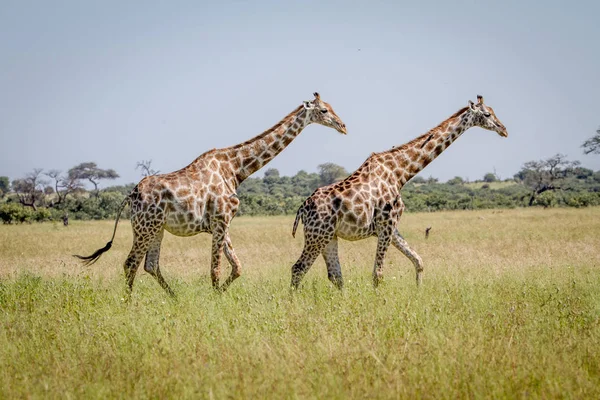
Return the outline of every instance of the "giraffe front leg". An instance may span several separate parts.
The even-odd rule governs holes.
[[[221,257],[223,250],[225,242],[226,230],[226,225],[221,224],[213,229],[212,246],[211,269],[211,278],[213,289],[220,291],[219,285],[220,281],[221,265]]]
[[[341,268],[338,251],[338,240],[335,236],[323,250],[322,255],[326,264],[328,274],[328,278],[340,291],[343,287],[343,280]]]
[[[423,262],[421,258],[408,244],[402,237],[396,228],[392,237],[392,242],[395,247],[399,250],[408,258],[409,258],[414,265],[416,270],[416,278],[417,286],[419,286],[422,282]]]
[[[232,270],[230,275],[221,287],[221,291],[225,291],[234,280],[238,278],[241,274],[241,264],[239,260],[236,255],[230,239],[229,233],[227,233],[225,237],[224,250],[225,255],[231,266]]]
[[[385,229],[378,235],[378,239],[376,255],[374,264],[373,277],[373,284],[376,289],[383,279],[383,268],[385,256],[388,249],[391,241],[392,231],[391,229]]]

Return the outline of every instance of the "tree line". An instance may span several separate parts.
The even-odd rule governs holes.
[[[432,177],[416,176],[403,187],[402,194],[408,212],[451,210],[466,210],[539,206],[546,207],[583,207],[600,205],[600,172],[581,167],[579,161],[571,161],[560,153],[546,159],[526,162],[513,177],[502,180],[493,172],[486,173],[481,180],[469,182],[461,177],[455,177],[443,183]],[[12,181],[6,176],[0,176],[0,220],[4,223],[18,223],[38,221],[77,219],[105,219],[114,217],[122,201],[134,187],[135,183],[99,189],[99,183],[120,177],[115,170],[99,168],[95,162],[83,162],[66,171],[35,169],[23,177]],[[342,167],[331,162],[318,165],[317,172],[309,173],[303,170],[292,176],[281,176],[276,168],[265,169],[264,177],[249,178],[240,185],[237,192],[241,202],[238,215],[284,215],[295,214],[301,203],[319,187],[339,181],[350,174]],[[594,136],[582,144],[585,154],[600,154],[600,127]],[[143,176],[154,175],[160,172],[152,168],[151,160],[138,162],[136,166]]]

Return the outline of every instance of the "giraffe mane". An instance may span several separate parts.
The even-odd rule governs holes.
[[[432,134],[440,129],[444,129],[448,125],[449,121],[461,115],[470,107],[466,106],[456,112],[432,129],[431,129],[422,135],[402,145],[394,147],[391,149],[377,154],[381,154],[394,151],[394,152],[414,146],[418,144],[425,139],[429,138]]]
[[[244,142],[235,145],[228,148],[229,149],[238,149],[248,145],[268,135],[279,128],[286,123],[290,122],[295,115],[304,107],[300,105],[281,120],[273,126],[262,133]]]

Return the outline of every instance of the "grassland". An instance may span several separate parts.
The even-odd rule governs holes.
[[[292,217],[237,218],[232,225],[232,240],[244,267],[243,276],[222,296],[211,291],[209,280],[209,235],[188,238],[164,237],[161,262],[163,273],[179,296],[177,301],[170,300],[155,281],[140,268],[130,303],[123,303],[124,285],[121,266],[132,242],[128,222],[120,224],[113,249],[91,267],[81,267],[69,254],[88,253],[104,245],[112,233],[112,222],[74,222],[67,228],[55,223],[0,227],[0,398],[453,398],[600,398],[600,208],[580,209],[517,210],[412,214],[403,215],[400,231],[425,260],[424,286],[417,290],[413,265],[393,248],[387,255],[384,284],[376,291],[370,286],[375,240],[340,244],[346,288],[340,293],[328,283],[323,260],[318,260],[306,277],[300,292],[289,294],[290,268],[302,250],[302,238],[291,238]],[[423,230],[432,225],[430,239],[424,239]]]

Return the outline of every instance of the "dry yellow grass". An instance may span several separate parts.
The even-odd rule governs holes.
[[[209,283],[210,237],[202,234],[191,238],[165,237],[161,258],[162,273],[179,296],[171,302],[155,281],[140,268],[130,304],[123,304],[124,284],[121,267],[131,245],[131,232],[127,220],[120,223],[113,248],[91,267],[81,267],[70,254],[88,254],[105,244],[112,232],[112,222],[74,222],[67,229],[58,223],[0,227],[0,398],[31,397],[56,397],[267,398],[457,398],[472,397],[599,398],[600,392],[600,209],[500,210],[403,215],[400,231],[425,260],[424,287],[416,289],[413,265],[392,247],[387,255],[384,284],[375,292],[370,283],[376,240],[339,243],[346,288],[341,294],[328,283],[323,261],[319,259],[307,275],[299,292],[289,295],[290,269],[302,250],[302,235],[291,238],[292,217],[236,218],[232,225],[232,240],[244,268],[242,275],[223,296],[213,293]],[[430,239],[424,239],[424,228],[432,225]],[[223,276],[229,274],[229,265],[223,262]]]

